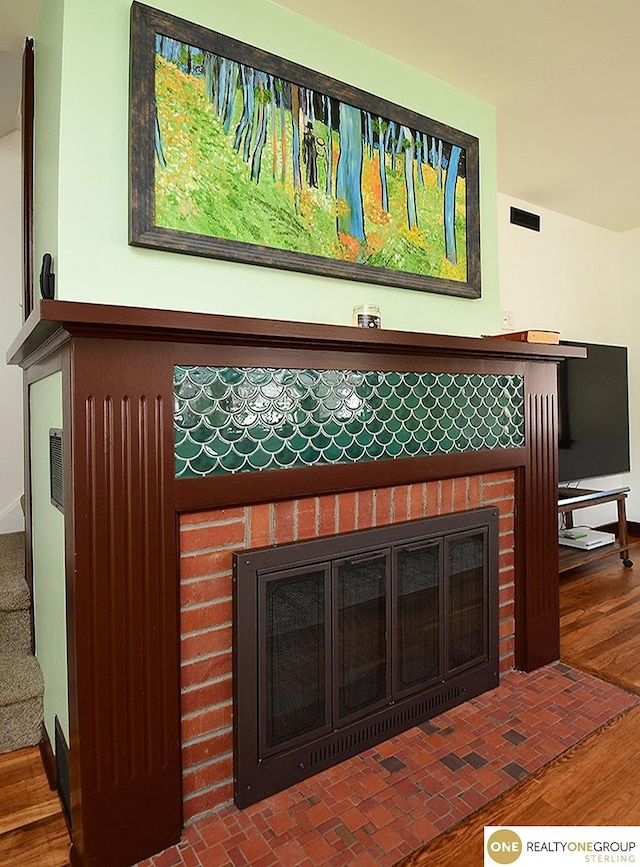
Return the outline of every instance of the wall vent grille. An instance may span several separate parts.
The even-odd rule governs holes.
[[[64,512],[63,473],[62,429],[50,429],[49,434],[50,478],[50,493],[51,503],[62,512]]]

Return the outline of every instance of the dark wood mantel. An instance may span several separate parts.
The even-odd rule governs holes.
[[[28,319],[7,353],[7,363],[27,367],[29,355],[45,346],[56,343],[68,336],[93,336],[101,338],[136,339],[211,345],[259,346],[378,353],[436,355],[442,357],[457,357],[552,361],[567,357],[586,357],[583,348],[484,338],[460,337],[404,331],[359,329],[352,327],[166,310],[47,300],[41,300]]]
[[[559,656],[558,565],[556,516],[557,454],[556,364],[562,357],[586,355],[578,348],[314,324],[57,301],[40,301],[8,352],[8,362],[23,367],[27,385],[57,370],[62,370],[70,724],[70,766],[74,864],[125,867],[179,840],[182,823],[179,696],[179,629],[177,515],[184,511],[459,476],[510,469],[516,478],[516,665],[530,671]],[[520,448],[190,479],[174,478],[172,372],[176,364],[372,369],[522,374],[525,394],[525,445]]]

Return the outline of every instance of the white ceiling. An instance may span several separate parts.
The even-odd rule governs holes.
[[[447,4],[403,0],[275,0],[280,5],[423,70],[497,107],[498,127],[498,187],[502,193],[617,231],[640,227],[640,162],[635,152],[640,136],[638,92],[640,85],[640,51],[637,46],[640,29],[640,0],[491,0],[447,0]],[[25,34],[33,34],[42,0],[0,0],[0,51],[14,58],[0,56],[0,105],[0,136],[15,127],[19,97],[15,90],[15,64],[21,52]]]

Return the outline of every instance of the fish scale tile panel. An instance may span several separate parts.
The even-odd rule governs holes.
[[[176,366],[174,370],[175,475],[180,478],[412,457],[524,446],[524,381],[521,375],[230,367]]]

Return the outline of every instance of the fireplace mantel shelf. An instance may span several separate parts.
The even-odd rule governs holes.
[[[462,337],[383,329],[370,330],[344,326],[199,313],[64,301],[42,300],[29,317],[7,353],[7,363],[28,367],[34,356],[40,358],[61,345],[71,335],[110,339],[135,339],[194,344],[297,349],[403,355],[436,355],[443,357],[489,358],[547,362],[568,357],[585,357],[586,353],[582,347],[521,343],[493,338]]]

